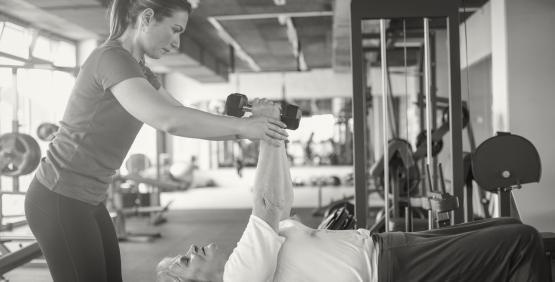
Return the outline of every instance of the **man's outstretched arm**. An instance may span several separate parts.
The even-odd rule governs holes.
[[[282,140],[279,146],[272,145],[265,141],[260,141],[260,149],[254,184],[254,193],[253,214],[267,222],[274,230],[278,230],[279,221],[289,217],[293,199],[292,183],[290,173],[289,161],[286,154],[285,145]],[[259,112],[253,112],[253,114],[265,115],[279,119],[279,107],[269,103],[263,107],[258,107]]]
[[[293,199],[293,193],[288,160],[285,151],[284,142],[278,147],[271,145],[264,141],[260,142],[260,151],[254,185],[254,197],[253,214],[267,222],[274,230],[278,230],[279,221],[289,217]]]
[[[293,198],[293,194],[288,162],[283,141],[277,146],[261,140],[257,170],[255,175],[253,209],[252,214],[240,240],[227,261],[224,272],[224,281],[230,282],[241,281],[272,281],[276,270],[279,252],[285,238],[278,235],[278,229],[279,221],[289,216]],[[266,106],[253,107],[253,114],[279,116],[279,108],[267,102],[260,102]]]

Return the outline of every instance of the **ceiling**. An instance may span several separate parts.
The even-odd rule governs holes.
[[[195,7],[183,37],[179,52],[152,63],[157,71],[177,70],[202,82],[218,82],[227,81],[229,72],[272,72],[301,71],[319,68],[332,68],[337,72],[350,71],[350,0],[190,0]],[[0,13],[20,20],[25,23],[72,40],[80,40],[91,38],[102,40],[108,35],[108,21],[106,15],[106,7],[109,0],[0,0]],[[463,20],[477,8],[481,6],[488,0],[464,0],[470,11],[462,15]],[[367,33],[376,32],[371,27]]]

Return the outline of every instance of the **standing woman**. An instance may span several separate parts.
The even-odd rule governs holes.
[[[28,190],[25,202],[25,211],[29,225],[39,244],[48,264],[51,275],[56,282],[89,281],[122,281],[120,254],[117,237],[109,214],[104,203],[111,178],[120,167],[130,147],[144,123],[173,135],[213,140],[224,140],[241,138],[260,139],[275,142],[286,139],[285,125],[276,119],[264,117],[238,118],[215,115],[183,106],[164,90],[152,73],[144,64],[145,55],[156,60],[171,50],[179,47],[181,34],[185,29],[191,9],[187,0],[113,0],[110,13],[110,35],[107,41],[92,52],[81,68],[68,102],[59,132],[49,146],[46,156],[42,161]]]

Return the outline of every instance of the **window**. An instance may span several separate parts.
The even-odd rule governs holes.
[[[62,67],[76,67],[76,49],[75,45],[64,41],[60,41],[57,45],[56,50],[53,55],[53,59],[54,65]]]
[[[31,42],[32,38],[30,32],[23,27],[8,22],[4,22],[2,31],[0,39],[0,52],[4,52],[8,54],[13,55],[25,59],[29,59],[29,49]]]
[[[41,59],[48,61],[52,61],[53,49],[53,42],[47,38],[46,38],[42,36],[38,36],[36,42],[35,40],[35,45],[32,53],[33,57]]]

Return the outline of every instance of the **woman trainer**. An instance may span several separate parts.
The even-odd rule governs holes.
[[[183,106],[166,92],[144,62],[144,56],[156,59],[179,47],[180,37],[186,27],[191,8],[187,0],[114,0],[110,9],[110,34],[108,39],[92,52],[81,67],[67,105],[58,134],[50,144],[46,156],[42,161],[28,190],[25,201],[25,211],[29,225],[41,248],[54,281],[95,281],[122,281],[120,255],[117,237],[109,214],[104,204],[111,178],[120,167],[130,147],[144,123],[173,135],[213,140],[245,138],[277,142],[286,139],[285,125],[275,118],[262,117],[238,118],[216,115]]]

